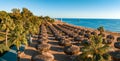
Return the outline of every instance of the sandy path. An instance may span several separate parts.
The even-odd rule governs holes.
[[[37,44],[35,39],[34,41],[33,39],[33,43],[26,47],[24,52],[22,52],[22,54],[20,56],[20,61],[31,61],[31,56],[36,53],[35,45]]]
[[[55,61],[71,61],[71,60],[63,51],[63,47],[58,45],[57,41],[58,42],[59,41],[54,40],[50,40],[49,44],[51,44],[52,45],[50,51],[54,56],[55,57]]]
[[[71,61],[71,58],[70,60],[69,56],[66,55],[63,51],[63,47],[58,45],[57,41],[58,42],[59,41],[54,40],[54,37],[49,37],[49,42],[47,43],[51,44],[51,48],[49,52],[53,54],[55,59],[55,61]],[[33,40],[33,43],[27,47],[26,48],[24,52],[24,53],[21,54],[21,58],[20,61],[31,61],[31,56],[35,54],[36,52],[37,54],[36,50],[37,51],[35,48],[35,45],[37,45],[36,41],[38,40]]]

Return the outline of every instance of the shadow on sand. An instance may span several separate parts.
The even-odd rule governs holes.
[[[36,53],[37,53],[37,51],[29,49],[27,49],[23,52],[27,55],[30,55],[31,56]]]
[[[68,55],[62,54],[54,54],[55,60],[64,61],[72,61],[69,57]]]
[[[23,58],[21,58],[20,61],[31,61],[31,59]]]

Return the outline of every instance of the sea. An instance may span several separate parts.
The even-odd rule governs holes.
[[[86,18],[88,19],[84,18],[61,18],[63,19],[59,18],[55,18],[58,20],[62,20],[60,21],[64,22],[77,26],[83,26],[83,27],[96,29],[101,26],[103,26],[106,31],[116,32],[120,33],[120,19],[90,19]]]

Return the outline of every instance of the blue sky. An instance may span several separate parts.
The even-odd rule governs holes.
[[[25,7],[32,11],[35,15],[39,15],[40,17],[40,15],[53,17],[63,17],[78,18],[120,18],[120,0],[0,0],[0,10],[4,10],[10,12],[12,8],[20,8],[20,9],[24,7]]]

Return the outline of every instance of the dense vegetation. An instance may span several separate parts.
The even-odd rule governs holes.
[[[30,39],[31,36],[38,33],[39,29],[39,25],[40,27],[41,23],[46,21],[50,22],[54,22],[54,19],[52,19],[48,16],[43,17],[41,16],[35,16],[31,11],[26,8],[22,8],[22,11],[20,11],[20,9],[15,8],[11,10],[13,12],[9,13],[5,11],[0,11],[0,53],[4,53],[2,52],[9,50],[9,47],[13,45],[15,45],[19,51],[19,46],[20,48],[21,44],[23,44],[27,45],[28,39]]]

